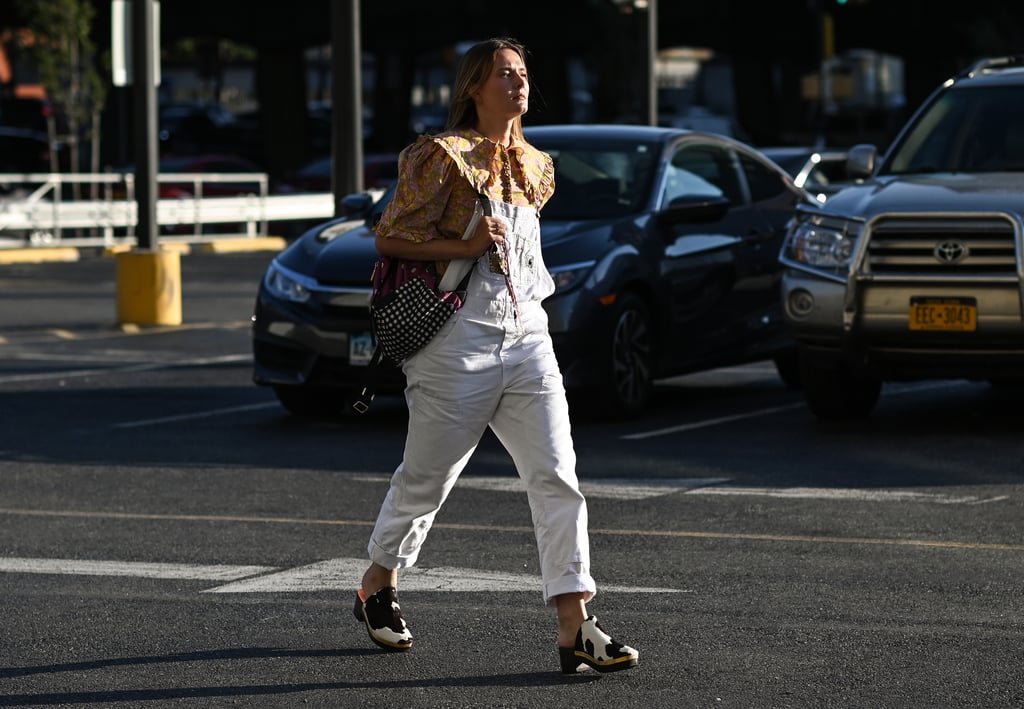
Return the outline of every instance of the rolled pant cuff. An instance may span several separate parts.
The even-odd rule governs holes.
[[[592,577],[565,578],[544,584],[543,591],[545,605],[553,605],[555,597],[561,595],[569,593],[584,593],[584,602],[589,602],[596,594],[596,584]]]
[[[371,540],[367,549],[370,561],[390,570],[410,567],[416,562],[416,557],[401,557],[393,555],[377,545]]]

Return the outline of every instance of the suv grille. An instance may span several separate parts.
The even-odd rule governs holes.
[[[952,277],[1006,275],[1017,276],[1017,257],[1013,224],[1009,220],[995,217],[979,218],[917,218],[881,219],[872,227],[867,253],[868,270],[873,274],[900,275],[948,276]]]

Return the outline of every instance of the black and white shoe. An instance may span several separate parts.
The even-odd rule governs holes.
[[[403,651],[412,648],[413,637],[403,617],[398,601],[397,589],[389,586],[381,588],[368,599],[364,600],[363,590],[358,590],[354,610],[354,616],[359,621],[365,623],[370,639],[381,648],[391,651]]]
[[[638,663],[639,654],[637,650],[616,641],[603,631],[595,616],[590,616],[582,624],[577,634],[575,644],[572,648],[558,647],[562,674],[576,674],[582,665],[586,665],[601,673],[619,671],[635,667]]]

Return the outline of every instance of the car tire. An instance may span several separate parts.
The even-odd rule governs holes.
[[[1015,393],[1020,393],[1024,392],[1024,379],[1018,378],[1009,378],[1001,377],[999,378],[992,378],[988,380],[990,388],[997,390]]]
[[[802,386],[801,381],[800,358],[798,350],[795,349],[791,352],[777,356],[774,360],[774,364],[781,380],[788,390],[799,390]]]
[[[640,296],[628,293],[619,296],[611,311],[607,327],[599,343],[599,351],[603,353],[598,368],[598,378],[593,390],[594,400],[600,414],[606,419],[625,419],[637,417],[649,406],[653,391],[653,370],[655,339],[648,307]]]
[[[818,418],[825,421],[838,421],[865,418],[869,416],[879,399],[882,383],[880,378],[867,374],[852,371],[848,366],[839,361],[829,362],[810,356],[805,352],[801,352],[800,363],[800,378],[805,400],[812,413]]]
[[[279,401],[288,412],[302,418],[324,418],[340,416],[344,408],[344,403],[349,399],[345,392],[332,392],[328,390],[309,387],[289,385],[274,385],[273,390]]]

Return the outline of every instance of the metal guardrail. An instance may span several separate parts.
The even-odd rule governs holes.
[[[134,245],[137,220],[134,175],[130,173],[80,174],[55,173],[0,173],[0,246],[97,246]],[[245,236],[266,236],[269,222],[330,218],[334,216],[335,202],[332,193],[315,193],[288,195],[268,195],[268,176],[264,173],[161,173],[156,176],[159,184],[191,185],[191,195],[156,200],[156,220],[159,227],[192,229],[195,239],[202,240],[204,224],[241,224]],[[250,183],[258,192],[233,196],[203,196],[207,185],[222,183]],[[87,185],[91,198],[82,198],[68,194],[82,191],[82,185]]]

